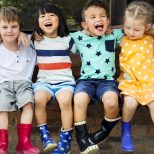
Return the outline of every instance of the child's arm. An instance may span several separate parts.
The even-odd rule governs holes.
[[[18,44],[19,46],[21,42],[25,47],[26,47],[30,45],[30,39],[25,33],[21,32],[20,33],[18,39]]]

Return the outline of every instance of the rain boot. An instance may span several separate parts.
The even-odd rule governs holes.
[[[72,128],[68,130],[63,130],[61,127],[60,135],[60,139],[58,145],[58,147],[49,154],[70,154],[71,148],[71,144],[72,136],[73,128]]]
[[[121,150],[127,152],[133,152],[134,151],[134,147],[133,140],[131,134],[131,122],[122,122],[121,135]]]
[[[52,139],[51,139],[48,129],[47,124],[42,124],[44,125],[39,125],[38,128],[41,139],[44,147],[44,152],[49,152],[56,148],[57,147],[57,143]]]
[[[4,129],[0,129],[0,154],[8,154],[8,130]]]
[[[86,123],[84,120],[83,122],[75,123],[74,126],[75,124],[76,134],[76,139],[78,143],[80,150],[80,154],[98,154],[99,152],[99,150],[98,145],[93,143],[90,138],[88,132],[87,128]]]
[[[32,145],[30,141],[30,137],[32,126],[32,124],[18,124],[17,127],[18,139],[18,143],[16,147],[16,153],[19,154],[40,154],[40,153],[39,149],[38,149]]]
[[[106,136],[107,138],[109,134],[114,127],[118,122],[121,117],[118,118],[114,119],[112,119],[104,118],[102,122],[100,130],[99,130],[96,132],[90,134],[90,137],[92,141],[94,144],[98,144],[101,143],[105,138],[106,140]]]

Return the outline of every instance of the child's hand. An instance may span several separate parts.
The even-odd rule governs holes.
[[[40,41],[43,40],[43,35],[39,35],[38,33],[34,32],[34,36],[36,41]]]
[[[105,33],[105,35],[110,35],[113,31],[113,30],[109,25]]]
[[[20,45],[20,43],[24,44],[22,45],[26,47],[30,45],[30,40],[26,34],[22,32],[20,32],[18,39],[18,45]]]

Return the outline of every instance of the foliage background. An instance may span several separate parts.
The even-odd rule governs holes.
[[[60,8],[65,17],[67,22],[70,29],[71,30],[75,30],[79,27],[81,18],[80,17],[81,10],[86,0],[0,0],[0,8],[3,6],[13,6],[17,7],[20,11],[21,12],[22,26],[23,24],[22,30],[27,31],[32,31],[35,19],[35,13],[36,13],[38,8],[43,4],[47,2],[50,2],[54,4]],[[103,0],[107,5],[109,2],[109,0]]]

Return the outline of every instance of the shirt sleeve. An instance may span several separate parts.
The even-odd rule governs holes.
[[[76,53],[76,49],[77,51],[74,39],[70,36],[69,47],[69,49],[67,49],[73,53]]]
[[[124,33],[122,29],[116,29],[115,28],[114,33],[116,37],[116,43],[119,44],[120,44],[122,39],[124,35]]]

